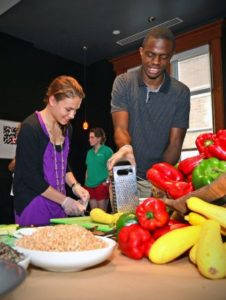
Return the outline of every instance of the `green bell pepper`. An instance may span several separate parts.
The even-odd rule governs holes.
[[[192,183],[195,189],[198,189],[211,183],[221,175],[221,174],[226,172],[226,161],[220,160],[214,157],[211,158],[202,160],[199,165],[194,168],[192,175]]]
[[[135,214],[136,213],[126,213],[122,214],[119,218],[116,223],[117,234],[117,236],[121,228],[134,224],[137,224],[138,222],[137,218]]]

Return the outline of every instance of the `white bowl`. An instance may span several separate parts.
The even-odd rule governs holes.
[[[13,234],[14,237],[19,238],[24,237],[22,236],[27,236],[32,234],[36,231],[38,227],[26,227],[28,228],[23,228],[16,230]]]
[[[26,270],[28,268],[30,261],[30,257],[25,255],[25,258],[17,263],[18,265],[22,267]]]
[[[99,249],[93,250],[79,251],[69,252],[71,251],[65,252],[59,252],[41,251],[31,250],[16,246],[15,248],[20,252],[24,253],[24,254],[29,256],[32,264],[34,265],[50,271],[61,272],[68,272],[79,271],[98,264],[108,259],[111,255],[113,251],[116,244],[114,240],[104,237],[96,237],[105,241],[108,245],[107,247]]]

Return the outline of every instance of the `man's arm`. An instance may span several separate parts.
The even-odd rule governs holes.
[[[129,134],[128,129],[129,115],[127,111],[117,111],[119,112],[114,112],[112,113],[112,117],[114,129],[114,139],[117,146],[119,148],[125,145],[127,145],[131,143],[131,138]]]
[[[167,162],[173,165],[175,165],[179,160],[180,159],[183,142],[186,134],[187,129],[179,128],[171,128],[169,139],[169,143],[163,155],[163,161]]]
[[[107,164],[109,170],[111,170],[116,163],[123,160],[127,160],[133,165],[135,165],[135,160],[132,146],[130,146],[131,142],[131,138],[129,133],[128,131],[129,115],[127,111],[117,111],[119,112],[114,112],[112,113],[112,117],[114,128],[114,136],[115,142],[117,146],[119,149],[116,153],[112,155]]]

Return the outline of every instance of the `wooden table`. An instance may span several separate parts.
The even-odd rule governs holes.
[[[195,266],[185,257],[171,263],[163,265],[157,265],[150,263],[148,259],[144,259],[137,261],[128,258],[124,256],[116,249],[110,260],[98,266],[78,272],[68,273],[58,273],[50,272],[30,266],[27,277],[23,283],[13,291],[5,296],[3,300],[22,300],[26,299],[39,300],[47,299],[50,300],[70,300],[74,299],[81,300],[103,300],[101,299],[109,300],[113,299],[122,300],[138,300],[142,299],[149,300],[186,300],[184,299],[193,300],[201,299],[210,300],[226,300],[226,279],[218,280],[209,280],[201,276]]]

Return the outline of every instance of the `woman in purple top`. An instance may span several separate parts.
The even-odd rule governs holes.
[[[15,175],[13,184],[14,196],[15,218],[16,223],[22,226],[39,225],[37,226],[50,224],[50,219],[75,215],[82,215],[89,200],[89,193],[78,183],[70,169],[68,162],[68,156],[70,145],[71,128],[70,124],[70,120],[74,118],[76,112],[80,107],[84,94],[82,88],[79,84],[73,77],[65,76],[59,76],[53,80],[48,89],[44,100],[46,107],[41,111],[37,111],[25,119],[22,124],[17,140],[16,161]],[[72,188],[73,193],[82,200],[78,201],[66,196],[65,184]]]

